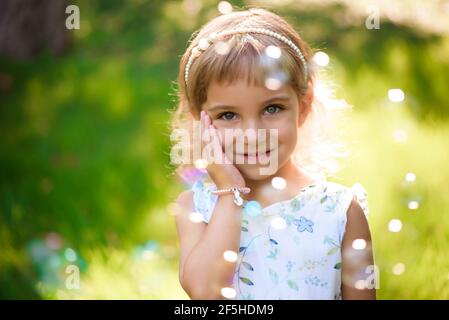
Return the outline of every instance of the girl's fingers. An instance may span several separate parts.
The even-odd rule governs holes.
[[[223,143],[221,135],[219,131],[215,127],[212,123],[210,116],[203,110],[201,113],[201,132],[207,132],[207,141],[213,143],[212,147],[214,151],[215,156],[222,157],[218,159],[214,159],[214,161],[218,161],[218,163],[227,164],[231,162],[227,158],[224,153]],[[210,155],[206,151],[207,156]],[[211,159],[205,159],[209,161]]]
[[[225,164],[229,164],[231,163],[228,159],[224,151],[222,140],[222,138],[219,131],[211,124],[208,127],[211,133],[212,137],[216,142],[214,145],[214,147],[216,151],[220,156],[220,163]]]
[[[202,154],[208,162],[209,162],[213,160],[209,157],[211,156],[208,151],[204,151],[207,144],[210,143],[213,136],[210,129],[209,128],[208,116],[206,112],[203,109],[200,114],[201,118],[201,124],[200,128],[201,136],[201,146]]]
[[[211,140],[212,141],[214,142],[213,147],[215,151],[216,152],[220,151],[221,152],[220,142],[215,129],[213,125],[209,123],[208,128],[210,134]]]
[[[213,124],[210,124],[209,126],[209,130],[213,139],[216,141],[216,144],[214,144],[214,148],[216,148],[220,151],[223,152],[223,146],[222,148],[221,138],[219,133],[217,129],[218,128],[215,128]]]
[[[202,127],[201,126],[202,132],[203,137],[205,133],[207,133],[208,126],[207,123],[207,118],[206,120],[207,115],[206,115],[205,111],[202,111],[202,123],[201,121]]]
[[[200,158],[202,158],[202,151],[204,148],[204,142],[203,140],[205,132],[207,127],[205,127],[204,122],[204,111],[201,111],[200,113],[200,117],[199,140],[200,138],[199,142],[201,153]]]
[[[201,111],[200,114],[200,118],[199,122],[200,121],[199,125],[200,125],[199,129],[200,141],[199,141],[202,147],[202,136],[204,131],[202,130],[204,130],[203,125],[203,111]]]
[[[212,123],[211,125],[210,123],[209,128],[212,129],[214,134],[217,138],[220,145],[220,146],[224,146],[223,145],[220,133],[215,127]]]
[[[204,115],[205,113],[205,124],[207,128],[211,125],[211,120],[209,115],[205,112]]]
[[[206,128],[213,129],[217,130],[216,129],[215,127],[212,123],[212,121],[209,115],[206,112],[204,113],[205,117],[205,122]]]

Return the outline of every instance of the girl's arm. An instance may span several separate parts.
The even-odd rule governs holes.
[[[176,217],[176,223],[180,244],[180,257],[179,278],[181,285],[191,299],[221,299],[221,288],[231,286],[237,262],[229,262],[224,259],[223,254],[227,249],[238,253],[239,247],[242,209],[234,204],[232,195],[222,195],[218,197],[209,225],[202,222],[196,223],[190,221],[189,214],[194,211],[193,200],[193,192],[189,190],[182,193],[177,200],[180,209]]]
[[[370,287],[374,285],[370,279],[377,277],[374,273],[376,269],[374,264],[371,241],[371,236],[368,223],[363,211],[358,202],[353,199],[348,209],[347,218],[346,229],[342,244],[342,299],[376,299],[376,289]],[[366,244],[366,248],[357,250],[353,248],[353,242],[357,239],[363,239]],[[369,287],[364,289],[355,287],[358,280],[362,280],[357,286],[363,286],[363,280],[368,280],[366,283]],[[363,243],[363,241],[358,241],[358,243]]]

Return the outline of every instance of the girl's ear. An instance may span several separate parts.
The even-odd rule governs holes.
[[[311,82],[309,82],[307,90],[305,95],[300,99],[299,103],[298,124],[298,128],[302,126],[305,121],[311,110],[314,95],[313,86]]]

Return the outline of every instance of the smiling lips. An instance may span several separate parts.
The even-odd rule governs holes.
[[[247,154],[249,153],[241,154],[237,154],[241,156],[242,156],[246,159],[247,158],[260,158],[262,156],[268,156],[270,155],[272,150],[270,150],[266,152],[261,154],[256,153],[254,154]]]

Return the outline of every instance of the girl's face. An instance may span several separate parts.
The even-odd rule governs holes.
[[[256,164],[248,164],[248,157],[244,158],[244,164],[236,164],[236,155],[242,153],[251,155],[255,151],[249,150],[248,145],[256,146],[257,134],[257,129],[266,129],[266,148],[261,151],[270,150],[270,129],[277,129],[277,148],[269,153],[270,157],[277,156],[277,167],[274,173],[289,161],[297,143],[297,130],[303,120],[304,115],[300,113],[300,102],[296,93],[291,86],[286,85],[277,90],[271,90],[264,87],[247,84],[246,80],[239,80],[229,85],[223,85],[213,81],[208,89],[207,100],[202,107],[210,117],[214,126],[220,131],[224,138],[225,129],[255,130],[255,140],[244,140],[245,150],[236,150],[236,139],[224,142],[225,151],[229,158],[233,154],[234,163],[244,177],[253,180],[261,180],[268,177],[260,174],[260,168],[269,166],[266,161],[262,164],[254,157]],[[225,147],[233,143],[233,148]]]

